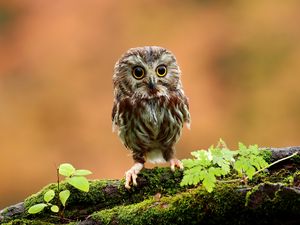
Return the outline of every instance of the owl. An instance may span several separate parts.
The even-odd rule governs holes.
[[[154,163],[170,162],[171,170],[174,171],[176,167],[183,170],[183,165],[175,156],[175,144],[179,140],[184,123],[190,126],[190,117],[188,100],[184,93],[180,78],[181,73],[175,57],[170,51],[164,48],[155,46],[146,46],[129,49],[116,63],[113,76],[114,100],[112,112],[112,116],[113,130],[118,130],[118,134],[122,142],[132,153],[134,164],[125,174],[125,188],[130,189],[130,184],[137,185],[137,176],[143,167],[146,161]]]

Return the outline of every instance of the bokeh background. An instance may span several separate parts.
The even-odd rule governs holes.
[[[0,0],[0,208],[21,201],[27,196],[36,192],[48,183],[56,181],[56,167],[63,162],[70,162],[77,168],[82,168],[94,171],[90,179],[103,178],[121,178],[132,162],[129,152],[124,149],[116,134],[111,132],[112,85],[111,78],[114,65],[119,56],[130,47],[149,45],[163,46],[173,51],[177,58],[183,72],[182,78],[185,91],[190,99],[192,122],[191,130],[184,129],[183,135],[177,146],[177,157],[182,158],[189,157],[189,153],[194,150],[208,147],[221,137],[234,149],[239,141],[249,144],[258,144],[262,146],[283,146],[300,145],[300,25],[300,2],[296,0],[259,0],[249,1],[227,0],[165,0],[157,1],[135,0],[113,1],[109,0],[61,1],[19,0]]]

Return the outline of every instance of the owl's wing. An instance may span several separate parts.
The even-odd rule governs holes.
[[[118,121],[117,118],[117,113],[118,103],[115,101],[114,100],[112,111],[112,116],[111,114],[112,118],[112,127],[113,133],[118,125],[117,122]]]
[[[113,104],[112,112],[112,116],[111,114],[112,118],[112,122],[114,122],[114,119],[116,115],[117,109],[117,104],[115,101]]]
[[[189,104],[188,99],[184,94],[183,96],[184,107],[183,111],[184,117],[184,122],[185,122],[188,129],[190,129],[191,123],[191,119],[189,109]]]

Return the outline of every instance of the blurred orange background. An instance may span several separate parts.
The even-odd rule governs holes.
[[[234,149],[239,141],[249,144],[258,144],[262,146],[283,146],[300,145],[300,60],[300,31],[299,27],[300,15],[300,2],[296,0],[281,1],[267,0],[253,1],[221,0],[209,1],[205,0],[121,1],[100,0],[70,1],[11,0],[0,2],[0,187],[0,208],[22,201],[26,196],[36,192],[48,183],[56,181],[56,168],[60,163],[67,162],[71,163],[77,168],[82,168],[94,171],[90,179],[107,178],[122,178],[125,170],[132,166],[132,160],[128,151],[123,147],[116,134],[111,132],[112,84],[112,73],[115,62],[128,48],[147,45],[156,45],[168,48],[175,54],[183,72],[182,78],[185,93],[189,96],[192,120],[191,130],[184,129],[183,135],[177,146],[177,157],[182,158],[189,157],[189,153],[194,150],[208,147],[221,137]]]

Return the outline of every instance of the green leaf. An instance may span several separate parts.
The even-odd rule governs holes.
[[[247,148],[243,143],[239,142],[238,144],[239,148],[239,151],[242,153],[247,152]]]
[[[196,159],[186,159],[182,161],[185,167],[184,176],[180,186],[189,185],[196,185],[200,182],[203,182],[203,186],[210,192],[212,191],[215,186],[216,180],[216,176],[220,176],[228,174],[230,171],[230,165],[234,160],[233,156],[236,154],[228,150],[225,143],[221,139],[217,147],[210,146],[208,150],[201,150],[195,151],[191,153]]]
[[[193,185],[197,185],[201,180],[199,176],[195,175],[194,175],[190,177],[192,178],[191,179],[189,183]]]
[[[233,162],[235,161],[234,156],[238,154],[238,152],[236,151],[232,151],[228,149],[223,149],[222,152],[222,154],[225,160],[226,159],[228,161]]]
[[[39,204],[34,205],[29,208],[28,213],[33,214],[35,214],[40,212],[48,205],[44,203],[41,203]]]
[[[199,173],[199,167],[193,167],[193,168],[185,170],[184,173],[185,175],[189,176],[193,176]]]
[[[209,160],[208,155],[208,151],[204,150],[200,150],[192,152],[191,151],[191,155],[192,155],[196,158],[200,160]]]
[[[258,145],[249,145],[249,147],[248,148],[252,155],[259,155],[260,153],[260,151]]]
[[[259,149],[258,145],[249,145],[247,148],[244,144],[240,143],[239,144],[238,157],[235,163],[234,164],[234,169],[237,170],[240,176],[244,176],[246,175],[249,179],[253,179],[252,178],[256,171],[257,171],[267,166],[268,166],[268,164],[264,159],[260,150]]]
[[[73,175],[76,176],[86,176],[92,174],[92,172],[88,170],[79,169],[81,170],[76,170]]]
[[[190,181],[192,180],[192,176],[190,175],[184,175],[183,179],[181,181],[180,186],[183,186],[192,184]]]
[[[47,203],[51,201],[54,197],[55,196],[55,192],[52,190],[47,191],[44,195],[44,199],[46,203],[47,201]]]
[[[203,185],[205,188],[209,193],[213,191],[213,189],[215,186],[216,180],[215,176],[211,173],[208,173],[206,177],[205,177],[203,181]]]
[[[223,155],[220,149],[211,149],[208,151],[210,151],[212,155],[212,159],[214,164],[222,164],[224,160]]]
[[[188,185],[197,185],[200,181],[205,189],[209,192],[213,191],[216,184],[217,178],[218,178],[227,174],[230,173],[232,168],[238,172],[239,176],[243,177],[247,176],[250,180],[256,172],[268,166],[268,163],[264,159],[258,146],[259,145],[249,145],[248,147],[242,143],[238,143],[239,150],[235,151],[231,151],[227,146],[225,142],[221,138],[216,147],[213,145],[210,146],[208,150],[200,150],[192,152],[191,155],[195,157],[195,159],[186,159],[182,161],[185,167],[184,175],[182,180],[180,184],[181,186]]]
[[[243,172],[243,166],[245,162],[244,163],[242,158],[241,158],[235,162],[234,165],[234,169],[240,174],[244,173]]]
[[[197,164],[196,160],[192,159],[183,159],[182,162],[184,166],[184,168],[191,168],[195,166],[196,164],[197,166]]]
[[[89,183],[87,179],[87,178],[80,176],[76,176],[69,178],[67,181],[69,184],[82,191],[87,192],[89,191]]]
[[[254,169],[256,168],[250,165],[249,166],[245,172],[246,172],[246,174],[250,180],[251,180],[256,170]]]
[[[259,162],[261,168],[264,168],[268,166],[269,165],[265,160],[262,155],[261,157],[260,157],[258,162]]]
[[[197,176],[199,177],[199,181],[203,181],[207,175],[207,170],[203,170],[199,172]]]
[[[68,190],[63,190],[65,191],[61,191],[59,194],[59,198],[63,206],[65,207],[66,202],[68,199],[70,195],[70,191]]]
[[[52,205],[54,206],[50,206],[52,207],[50,208],[52,212],[56,213],[59,212],[59,207],[56,205]]]
[[[72,165],[68,163],[63,163],[65,164],[61,164],[59,167],[59,174],[63,175],[64,176],[68,177],[72,176],[75,171],[75,169]]]
[[[218,176],[225,175],[228,173],[221,168],[212,167],[210,168],[209,168],[208,172],[214,175],[214,176]]]

